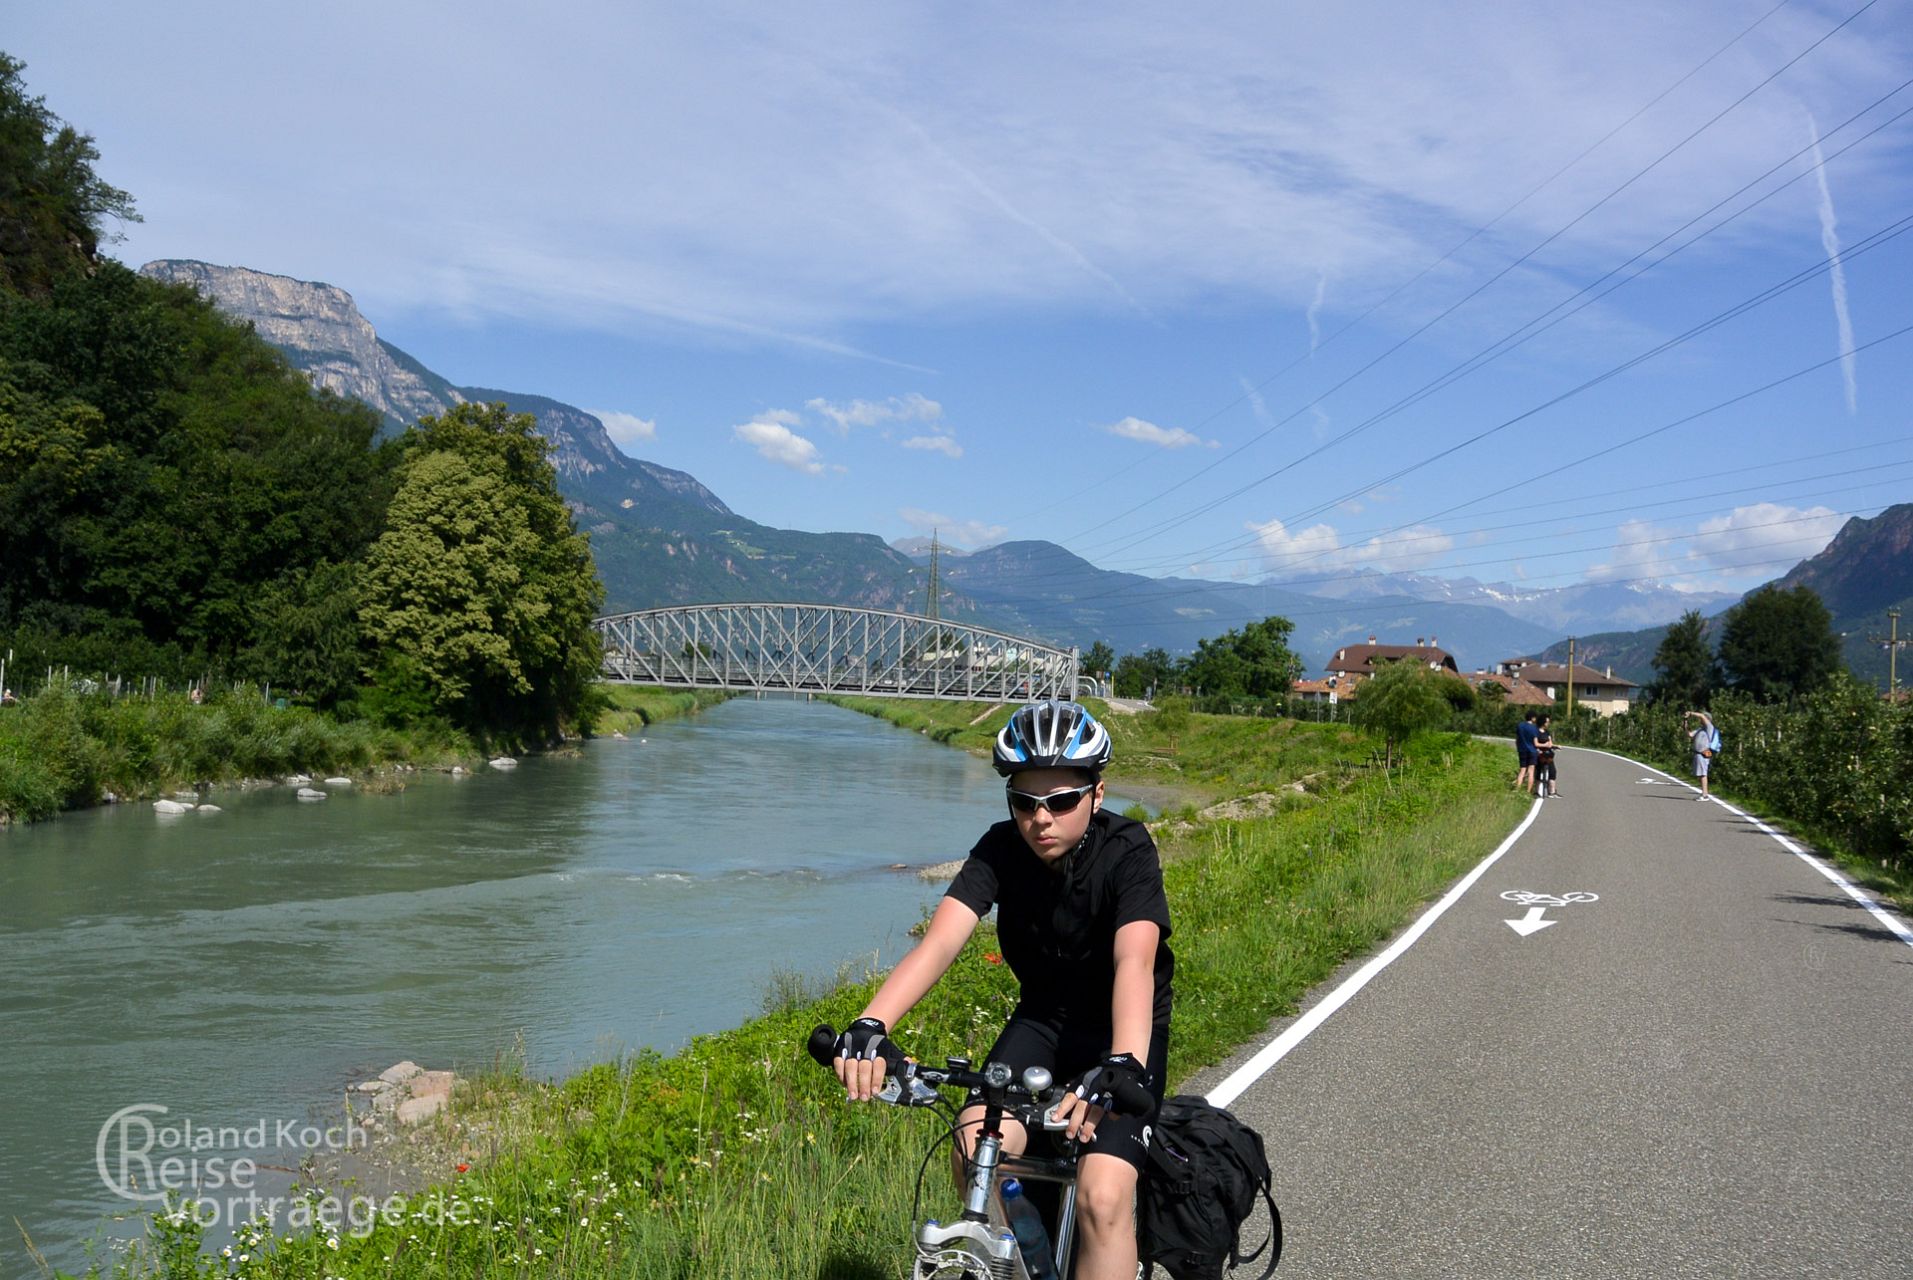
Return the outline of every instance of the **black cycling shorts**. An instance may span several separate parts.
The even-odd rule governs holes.
[[[1038,1065],[1048,1068],[1059,1083],[1072,1081],[1107,1058],[1110,1049],[1108,1029],[1097,1029],[1092,1035],[1072,1034],[1044,1021],[1017,1013],[1011,1017],[984,1061],[1007,1063],[1013,1070],[1019,1083],[1024,1069]],[[1146,1167],[1149,1118],[1108,1113],[1097,1127],[1094,1139],[1081,1147],[1081,1152],[1114,1155],[1141,1171]],[[1169,1027],[1163,1024],[1152,1028],[1147,1066],[1153,1096],[1159,1104],[1164,1096]],[[979,1092],[971,1092],[965,1106],[980,1105],[983,1100]],[[1032,1139],[1043,1137],[1044,1131],[1036,1130]]]

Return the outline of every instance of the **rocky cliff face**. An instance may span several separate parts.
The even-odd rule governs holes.
[[[908,559],[869,535],[807,533],[765,527],[734,513],[693,475],[622,454],[594,414],[542,396],[454,384],[377,335],[347,292],[330,285],[195,261],[162,260],[141,268],[147,277],[192,286],[230,316],[246,321],[322,388],[359,399],[381,412],[394,432],[465,401],[502,402],[512,411],[534,415],[539,433],[549,441],[561,493],[586,532],[613,611],[677,602],[767,600],[821,601],[896,609],[922,598],[918,572]],[[972,606],[960,596],[945,595],[946,614],[960,617]]]
[[[1873,518],[1850,518],[1827,547],[1777,581],[1782,589],[1804,584],[1815,590],[1837,619],[1864,617],[1913,596],[1913,504],[1904,503],[1889,507]]]
[[[642,507],[661,520],[673,504],[714,515],[731,516],[729,508],[691,475],[625,456],[613,443],[600,420],[581,409],[545,397],[486,388],[456,386],[377,334],[348,292],[328,284],[190,260],[158,260],[139,269],[145,276],[193,287],[229,315],[248,322],[318,386],[359,400],[380,411],[394,431],[468,401],[505,403],[512,411],[534,414],[540,433],[553,445],[552,462],[566,488],[589,484],[595,497],[627,511]]]
[[[427,379],[420,366],[402,364],[378,337],[349,294],[335,286],[250,270],[183,260],[162,260],[145,264],[140,273],[166,282],[190,285],[226,313],[251,322],[260,335],[282,351],[320,387],[371,405],[394,426],[408,425],[421,417],[441,413],[466,399],[442,379]]]

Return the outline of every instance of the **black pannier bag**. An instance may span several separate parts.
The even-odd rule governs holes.
[[[1225,1273],[1270,1251],[1260,1280],[1267,1280],[1277,1266],[1282,1248],[1281,1219],[1271,1193],[1271,1174],[1260,1135],[1227,1111],[1215,1107],[1199,1096],[1181,1095],[1164,1100],[1150,1136],[1148,1163],[1138,1195],[1139,1240],[1148,1278],[1159,1265],[1175,1280],[1223,1280]],[[1258,1195],[1268,1207],[1271,1224],[1270,1237],[1247,1256],[1240,1252],[1238,1235],[1242,1225],[1253,1212]]]

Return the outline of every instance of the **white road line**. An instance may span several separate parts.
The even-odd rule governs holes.
[[[1543,802],[1536,800],[1525,818],[1503,843],[1459,882],[1390,947],[1376,956],[1207,1094],[1212,1106],[1227,1107],[1412,945],[1519,840],[1539,813]],[[1846,877],[1761,820],[1711,795],[1712,802],[1748,821],[1838,887],[1881,922],[1896,938],[1913,947],[1913,930],[1886,910]],[[1654,766],[1619,754],[1594,748],[1578,747],[1566,749],[1603,755],[1638,766],[1691,790],[1699,789]]]
[[[1902,942],[1913,947],[1913,930],[1880,905],[1841,873],[1765,822],[1710,794],[1709,799],[1730,813],[1746,820],[1838,887],[1877,919]],[[1655,767],[1619,754],[1594,748],[1576,747],[1568,749],[1609,756],[1645,768],[1692,790],[1699,789]]]
[[[1411,946],[1513,846],[1532,824],[1543,806],[1537,798],[1526,817],[1504,841],[1409,928],[1397,941],[1362,967],[1207,1094],[1209,1102],[1220,1108],[1230,1104]]]

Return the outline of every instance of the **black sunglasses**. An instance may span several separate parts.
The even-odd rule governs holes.
[[[1006,793],[1011,810],[1025,814],[1031,814],[1043,808],[1056,815],[1066,814],[1073,811],[1089,793],[1093,792],[1096,784],[1092,783],[1078,788],[1059,790],[1042,796],[1019,791],[1006,786]]]

